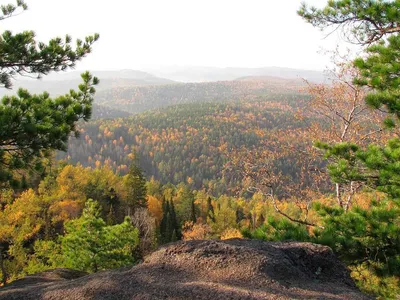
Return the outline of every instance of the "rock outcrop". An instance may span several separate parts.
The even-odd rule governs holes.
[[[57,270],[46,272],[25,278],[0,289],[0,299],[119,299],[261,299],[370,299],[358,290],[351,279],[348,270],[335,256],[329,247],[309,243],[289,242],[268,242],[234,239],[223,241],[187,241],[174,243],[164,246],[147,257],[144,262],[134,267],[102,272],[84,276],[79,272],[64,270]]]

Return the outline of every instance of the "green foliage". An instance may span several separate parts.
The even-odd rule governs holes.
[[[66,235],[61,239],[62,245],[62,251],[65,261],[65,265],[72,268],[91,272],[124,266],[135,262],[134,251],[135,247],[139,244],[138,230],[132,226],[130,218],[128,216],[121,225],[106,226],[105,222],[99,217],[100,213],[98,204],[94,201],[88,200],[82,215],[79,219],[73,220],[66,224]]]
[[[366,50],[368,56],[356,59],[354,63],[360,72],[360,76],[356,79],[356,83],[367,86],[374,90],[366,98],[366,102],[376,109],[385,110],[396,119],[389,118],[384,122],[387,127],[392,128],[400,117],[400,66],[398,62],[400,55],[398,51],[400,43],[400,30],[397,25],[400,20],[400,1],[376,1],[344,0],[336,1],[330,0],[324,9],[309,8],[304,4],[299,11],[300,15],[307,21],[316,26],[323,28],[327,26],[346,25],[350,27],[355,37],[360,41],[369,45]],[[326,150],[328,156],[340,156],[338,160],[329,168],[331,175],[335,182],[342,180],[366,181],[372,186],[389,193],[393,198],[398,198],[400,194],[398,175],[400,158],[399,151],[399,139],[391,140],[386,147],[371,146],[366,150],[362,151],[354,145],[344,144],[335,145]],[[361,167],[355,168],[355,165],[361,163]]]
[[[323,29],[331,27],[337,28],[344,25],[343,34],[352,42],[367,44],[380,40],[384,35],[399,31],[397,25],[400,18],[399,7],[400,9],[400,3],[396,1],[370,0],[329,0],[323,9],[319,9],[315,7],[310,7],[304,2],[297,13],[306,21],[316,27]]]
[[[123,220],[123,201],[121,201],[121,195],[117,191],[121,185],[121,178],[115,175],[111,169],[106,167],[95,169],[89,172],[87,185],[83,189],[86,198],[96,199],[101,207],[102,214],[102,218],[110,221],[114,224]]]
[[[378,299],[398,299],[398,295],[400,294],[400,278],[393,276],[380,276],[375,273],[374,269],[370,268],[368,264],[364,264],[354,266],[350,266],[351,274],[352,277],[363,292],[374,296]]]
[[[78,91],[71,90],[69,94],[52,99],[47,92],[39,95],[34,95],[23,89],[18,90],[17,95],[3,97],[0,104],[0,184],[9,183],[16,187],[22,180],[22,189],[26,183],[25,174],[17,176],[15,171],[28,170],[43,173],[43,158],[49,156],[50,151],[57,150],[66,151],[68,138],[71,132],[77,135],[76,122],[81,119],[86,121],[90,118],[94,92],[94,86],[98,83],[98,79],[87,72],[82,75],[83,82],[79,87]],[[52,71],[62,71],[75,66],[75,63],[91,52],[93,43],[99,39],[99,34],[86,37],[85,41],[77,40],[75,49],[71,44],[72,40],[68,35],[63,39],[58,37],[50,40],[48,44],[36,41],[34,32],[30,31],[14,34],[6,29],[0,36],[0,84],[6,88],[12,88],[11,79],[16,75],[27,75],[40,77]],[[16,4],[1,5],[1,11],[0,20],[10,17],[19,9],[26,10],[27,6],[23,0],[17,0]]]
[[[385,125],[390,128],[394,127],[396,119],[400,118],[400,102],[399,98],[400,94],[400,66],[397,62],[399,55],[398,51],[400,44],[400,35],[396,34],[388,38],[387,41],[382,41],[368,48],[366,52],[370,55],[366,58],[359,58],[354,62],[361,72],[361,76],[356,81],[361,85],[365,85],[374,89],[374,92],[366,96],[366,101],[372,108],[381,109],[386,108],[387,112],[394,115],[395,119],[387,119]]]
[[[272,216],[269,216],[266,224],[264,224],[252,231],[246,230],[243,232],[244,236],[256,239],[264,240],[269,241],[284,241],[289,240],[302,241],[306,242],[312,240],[308,232],[306,226],[294,223],[284,218]]]
[[[51,269],[59,268],[64,267],[64,259],[61,250],[61,244],[56,241],[48,240],[49,241],[41,240],[37,240],[34,244],[34,253],[30,256],[24,269],[24,273],[29,274],[33,274]]]
[[[366,150],[358,152],[358,157],[372,173],[369,180],[373,187],[388,194],[399,206],[400,202],[400,139],[394,139],[389,141],[387,145],[383,147],[372,145]]]
[[[12,16],[18,9],[19,8],[23,10],[27,10],[28,8],[27,4],[22,0],[17,0],[15,5],[13,4],[1,5],[0,7],[2,15],[0,15],[0,20],[3,20]]]
[[[328,172],[333,182],[338,183],[363,182],[370,187],[386,193],[394,200],[398,202],[400,199],[400,139],[394,139],[389,141],[386,146],[370,145],[365,151],[355,145],[347,143],[340,143],[331,146],[318,143],[317,146],[325,151],[325,155],[331,162],[328,166]]]
[[[27,190],[17,199],[6,205],[4,209],[0,211],[0,256],[1,280],[3,283],[10,279],[14,279],[22,273],[26,262],[29,249],[26,248],[26,244],[28,244],[39,236],[42,229],[45,225],[46,221],[44,217],[44,204],[42,200],[34,194],[33,190]]]
[[[17,74],[22,75],[33,74],[40,78],[41,75],[45,75],[52,71],[62,71],[75,66],[76,62],[80,60],[89,53],[91,52],[93,43],[98,40],[99,35],[87,36],[84,41],[78,39],[74,50],[71,44],[72,38],[67,34],[64,39],[59,37],[52,39],[47,44],[36,41],[34,32],[30,31],[14,34],[10,31],[4,31],[0,37],[0,51],[1,55],[0,66],[0,84],[7,88],[11,88],[11,78]],[[14,8],[8,7],[5,12],[3,5],[3,14],[9,15]]]
[[[353,181],[365,181],[364,176],[360,172],[360,162],[357,157],[356,153],[359,151],[359,147],[353,144],[345,142],[332,145],[325,144],[327,143],[316,142],[315,145],[318,148],[324,151],[325,157],[330,163],[327,167],[331,180],[335,183],[349,183]]]
[[[379,203],[374,201],[368,209],[356,207],[347,212],[341,208],[319,206],[315,207],[324,218],[325,230],[316,233],[316,241],[331,246],[334,250],[353,270],[353,276],[363,290],[384,298],[396,298],[400,293],[399,283],[400,269],[400,212],[399,208],[400,190],[400,138],[389,141],[386,146],[372,145],[365,149],[349,144],[325,145],[321,144],[317,145],[326,152],[327,159],[332,159],[328,169],[333,182],[340,183],[360,182],[387,194],[389,200]],[[400,67],[399,63],[400,29],[398,25],[400,20],[400,1],[364,0],[329,0],[325,8],[319,9],[303,4],[298,13],[308,22],[317,27],[324,29],[330,26],[344,27],[345,36],[354,42],[369,46],[366,49],[367,56],[355,60],[354,64],[361,73],[355,81],[358,85],[369,87],[374,91],[366,96],[366,102],[373,108],[387,112],[390,116],[383,122],[389,129],[393,129],[400,118]]]
[[[389,282],[400,276],[400,210],[398,206],[389,201],[383,201],[381,202],[373,202],[369,208],[363,209],[359,207],[355,207],[346,213],[342,208],[334,208],[320,205],[316,205],[315,209],[324,217],[324,229],[315,232],[315,242],[330,246],[344,262],[353,267],[354,270],[359,269],[367,270],[374,276],[378,276],[380,279],[374,288],[369,287],[371,291],[383,295],[399,293],[400,287],[396,288],[385,286],[385,282]],[[363,281],[358,282],[363,288]]]
[[[161,221],[159,230],[160,236],[159,240],[162,244],[167,243],[178,240],[182,239],[181,228],[178,222],[173,201],[166,200],[164,199],[162,204],[163,208],[163,217]]]
[[[183,184],[179,184],[177,187],[176,203],[177,203],[176,207],[177,213],[180,217],[178,222],[182,225],[187,221],[191,221],[195,223],[199,214],[198,208],[195,204],[195,200],[194,195],[191,189],[187,185]]]
[[[377,270],[393,275],[396,274],[400,275],[400,209],[396,207],[392,207],[393,203],[383,202],[374,202],[369,209],[364,209],[356,207],[346,213],[340,208],[336,208],[321,206],[316,207],[317,211],[324,217],[324,225],[325,229],[317,234],[317,242],[330,245],[347,263],[356,264],[367,261],[375,265]]]
[[[91,107],[95,90],[93,86],[99,81],[87,72],[82,75],[83,83],[79,88],[79,93],[71,90],[70,94],[53,99],[52,100],[46,92],[40,95],[31,95],[28,91],[20,89],[17,96],[5,96],[0,105],[0,165],[2,166],[0,174],[0,183],[11,179],[12,171],[31,167],[38,171],[42,168],[41,161],[37,158],[48,157],[51,150],[66,150],[69,136],[71,132],[79,134],[76,125],[77,121],[82,119],[87,121],[90,117],[91,111]]]
[[[146,180],[143,174],[142,170],[138,165],[138,161],[132,161],[128,174],[126,178],[127,202],[128,207],[131,211],[131,213],[135,211],[135,209],[140,208],[147,208],[147,195]]]
[[[92,211],[91,214],[97,215],[97,219],[107,219],[107,226],[121,223],[124,218],[121,208],[125,206],[125,195],[123,178],[116,175],[108,168],[100,168],[95,170],[85,169],[80,166],[72,166],[68,165],[57,168],[40,183],[36,193],[31,189],[24,192],[15,199],[15,192],[10,189],[0,189],[1,204],[0,209],[0,253],[2,260],[0,260],[0,277],[2,282],[14,280],[28,274],[59,267],[66,267],[59,239],[65,234],[64,224],[71,219],[75,221],[81,217],[84,203],[89,197],[98,196],[100,200],[99,207],[106,209],[105,213]]]
[[[226,196],[221,196],[216,202],[216,206],[214,210],[213,218],[209,219],[211,227],[215,235],[219,237],[225,230],[232,228],[237,228],[238,224],[236,222],[236,211],[232,204],[232,199]]]

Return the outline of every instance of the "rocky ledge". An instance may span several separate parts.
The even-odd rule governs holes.
[[[274,299],[370,299],[358,290],[350,277],[347,269],[335,256],[329,247],[309,243],[289,242],[268,242],[249,240],[232,239],[223,241],[183,241],[164,246],[147,257],[144,262],[133,267],[101,272],[89,275],[71,270],[59,269],[26,277],[0,289],[0,299],[116,299],[120,300],[129,299]]]

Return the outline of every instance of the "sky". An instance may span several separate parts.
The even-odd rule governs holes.
[[[266,67],[271,66],[318,70],[323,70],[329,63],[329,57],[317,53],[322,49],[329,50],[335,48],[338,43],[342,44],[338,34],[333,34],[328,37],[318,29],[304,22],[296,13],[302,1],[298,0],[111,0],[25,0],[30,9],[15,17],[2,21],[2,30],[6,29],[16,32],[24,30],[34,30],[40,41],[47,41],[54,36],[64,36],[67,32],[74,38],[81,38],[93,33],[100,33],[100,40],[93,46],[93,53],[77,64],[76,70],[103,70],[163,68],[170,66],[245,67]],[[307,3],[323,7],[327,0],[308,0]],[[12,0],[0,0],[2,4],[7,3]]]

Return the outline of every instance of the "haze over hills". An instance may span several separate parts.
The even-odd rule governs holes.
[[[299,90],[304,86],[304,82],[299,79],[286,79],[264,76],[262,77],[243,77],[238,80],[210,82],[185,83],[151,86],[136,86],[116,88],[100,91],[95,95],[96,103],[113,108],[116,107],[121,110],[134,114],[153,109],[180,104],[214,102],[225,102],[235,100],[248,100],[271,95],[283,94],[288,95],[298,94]]]
[[[220,102],[235,100],[253,99],[273,94],[291,94],[296,93],[304,86],[303,77],[316,82],[322,81],[322,72],[279,68],[260,68],[256,69],[234,68],[202,68],[183,68],[177,69],[177,73],[172,73],[167,69],[159,71],[170,78],[158,77],[146,72],[134,70],[102,71],[91,72],[100,79],[100,83],[96,88],[95,105],[93,113],[93,119],[108,119],[118,117],[125,117],[129,115],[173,105],[189,103]],[[53,73],[41,79],[18,78],[15,82],[12,90],[0,89],[0,96],[7,94],[14,94],[18,88],[22,87],[27,89],[32,93],[48,92],[53,96],[65,94],[71,89],[77,89],[81,81],[80,75],[81,71]],[[177,74],[185,77],[186,83],[178,82],[171,79],[177,78]]]
[[[320,83],[325,81],[324,74],[320,71],[275,67],[249,68],[240,68],[230,67],[226,68],[206,67],[181,67],[173,66],[171,67],[167,67],[160,69],[144,69],[148,72],[157,76],[170,79],[175,81],[186,82],[197,82],[220,81],[234,80],[238,78],[252,76],[267,76],[278,77],[286,79],[301,79],[303,78],[313,82]]]
[[[172,84],[185,82],[187,83],[200,82],[229,81],[251,77],[252,78],[264,78],[272,77],[284,79],[297,80],[306,79],[310,81],[319,83],[325,81],[323,73],[319,71],[302,70],[296,69],[274,67],[258,68],[225,68],[203,67],[167,67],[169,68],[152,69],[148,72],[135,70],[97,71],[90,71],[100,79],[100,83],[97,87],[97,91],[102,91],[117,88],[126,87],[149,86]],[[17,89],[22,87],[27,89],[33,93],[39,93],[47,90],[51,95],[58,95],[67,93],[71,89],[76,89],[81,82],[80,75],[83,71],[74,71],[62,73],[52,73],[39,80],[20,76],[13,83],[13,90],[0,89],[0,96],[7,94],[14,94]]]
[[[82,82],[80,75],[83,71],[71,71],[73,72],[57,73],[53,73],[40,79],[33,79],[22,77],[18,77],[18,80],[14,81],[12,90],[0,89],[0,95],[10,94],[14,94],[17,89],[22,87],[27,89],[33,93],[38,93],[46,91],[53,95],[67,94],[70,89],[77,89],[78,85]],[[117,71],[92,71],[91,73],[100,79],[100,84],[96,87],[97,91],[123,87],[156,85],[171,84],[175,82],[164,78],[160,78],[145,72],[133,70],[119,70]]]

